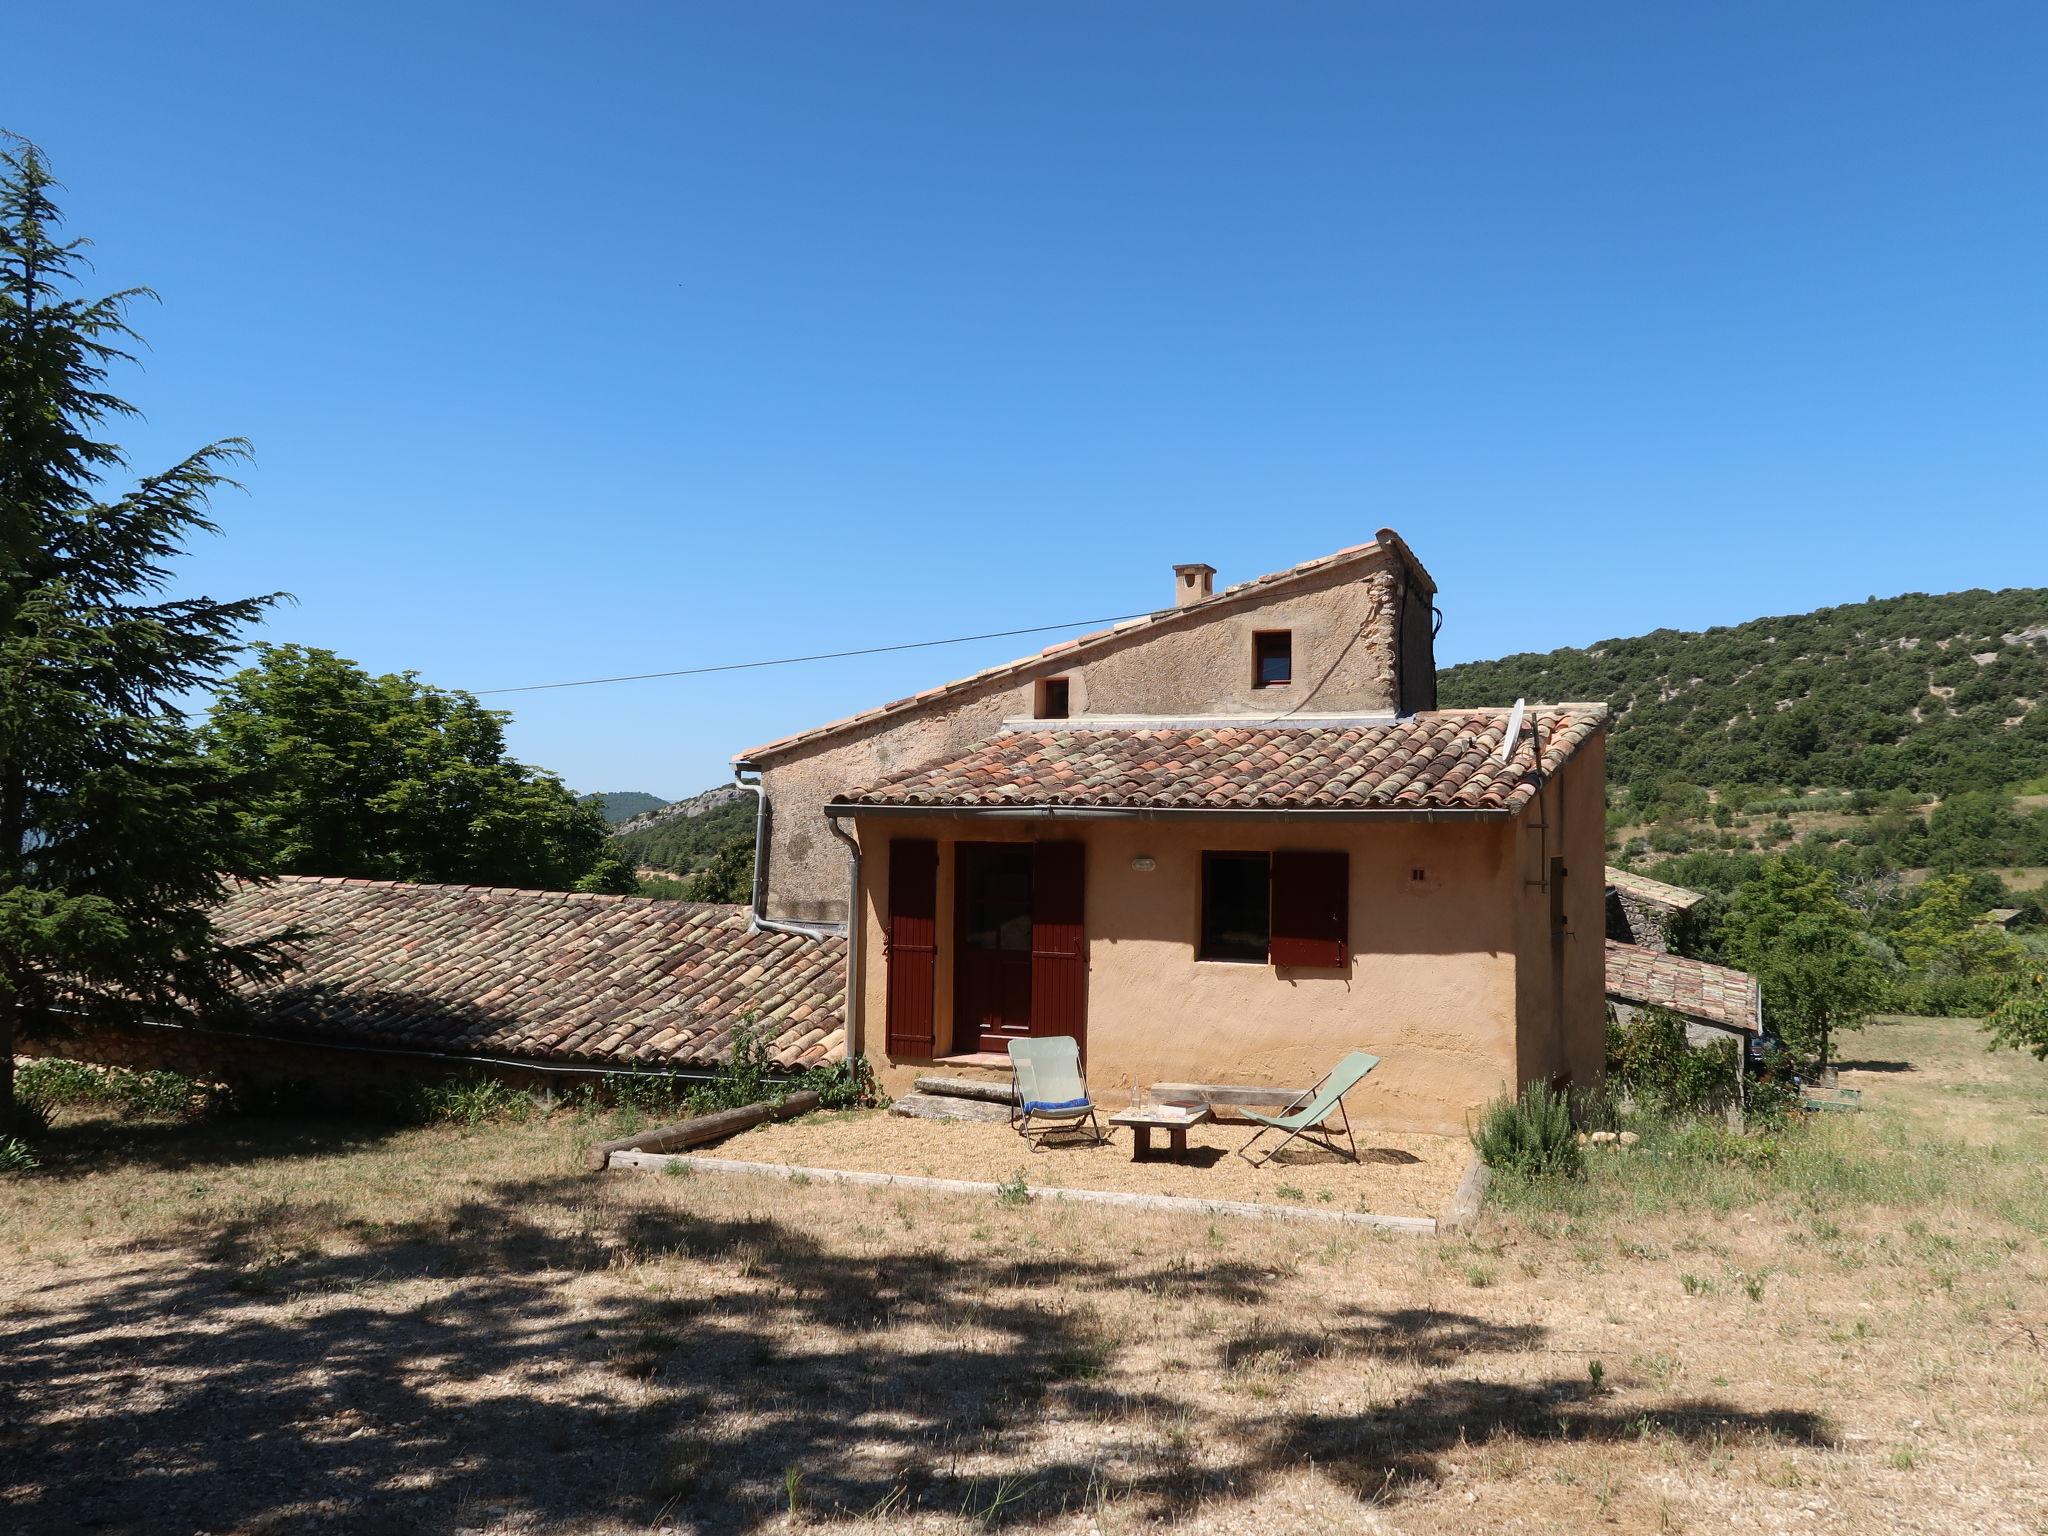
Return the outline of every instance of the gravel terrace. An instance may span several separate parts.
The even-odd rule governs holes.
[[[1435,1218],[1445,1208],[1472,1156],[1468,1141],[1452,1138],[1359,1127],[1360,1162],[1355,1165],[1297,1141],[1270,1163],[1256,1169],[1234,1153],[1249,1139],[1253,1126],[1208,1124],[1190,1130],[1186,1159],[1161,1159],[1164,1134],[1154,1134],[1155,1160],[1133,1164],[1131,1131],[1112,1126],[1108,1145],[1094,1146],[1068,1138],[1041,1152],[1032,1152],[1017,1133],[1004,1124],[923,1121],[874,1111],[814,1114],[794,1121],[757,1126],[717,1144],[692,1150],[703,1155],[807,1167],[1002,1183],[1021,1174],[1030,1185],[1123,1191],[1270,1204],[1303,1203],[1319,1208]]]

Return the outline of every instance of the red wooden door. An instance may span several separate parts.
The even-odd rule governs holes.
[[[886,923],[885,956],[887,974],[886,1025],[887,1046],[890,1057],[930,1058],[935,1051],[934,1024],[936,937],[937,844],[931,839],[894,839],[889,843],[888,910]]]
[[[1087,958],[1084,918],[1085,844],[1078,842],[1044,842],[1033,845],[1031,953],[1031,1033],[1036,1036],[1070,1035],[1085,1046]]]
[[[974,1041],[977,1049],[1002,1052],[1009,1040],[1032,1035],[1032,942],[1033,872],[1031,846],[1023,843],[955,843],[956,866],[955,963],[955,1041]]]

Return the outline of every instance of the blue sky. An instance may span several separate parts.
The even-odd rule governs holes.
[[[1900,591],[2048,583],[2048,7],[2013,5],[926,3],[735,4],[47,5],[10,18],[0,121],[48,151],[104,285],[151,283],[146,370],[119,382],[148,415],[126,438],[140,467],[233,433],[253,438],[259,459],[188,575],[218,596],[281,588],[299,597],[264,632],[473,689],[875,644],[1131,612],[1166,603],[1173,561],[1208,560],[1231,582],[1399,528],[1440,581],[1445,661],[1747,618]],[[1035,648],[1035,639],[751,674],[516,696],[515,748],[582,787],[684,793],[724,779],[731,751]]]

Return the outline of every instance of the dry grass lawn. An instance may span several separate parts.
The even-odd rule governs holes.
[[[1435,1217],[1445,1208],[1473,1154],[1466,1140],[1373,1129],[1360,1130],[1360,1163],[1353,1164],[1298,1139],[1272,1161],[1256,1168],[1235,1154],[1257,1126],[1206,1124],[1190,1129],[1185,1159],[1160,1157],[1166,1137],[1154,1132],[1154,1158],[1134,1164],[1130,1130],[1111,1126],[1108,1144],[1096,1146],[1066,1134],[1044,1151],[1030,1152],[1016,1132],[1004,1124],[924,1121],[873,1110],[762,1125],[705,1150],[709,1156],[805,1167],[902,1174],[994,1183],[1023,1178],[1028,1185],[1143,1192],[1215,1200],[1301,1205],[1324,1210]],[[1261,1150],[1277,1143],[1277,1133],[1261,1144]]]
[[[1906,1022],[1852,1037],[1870,1113],[1827,1118],[1716,1166],[1669,1146],[1610,1156],[1566,1198],[1510,1190],[1474,1238],[1450,1240],[706,1175],[588,1176],[574,1170],[587,1122],[450,1130],[67,1122],[39,1174],[0,1183],[0,1522],[10,1532],[719,1532],[805,1529],[1300,1532],[2035,1532],[2048,1525],[2047,1066],[1982,1054],[1968,1025]]]

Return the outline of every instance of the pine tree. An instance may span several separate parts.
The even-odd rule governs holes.
[[[275,597],[226,602],[166,595],[171,563],[189,534],[211,531],[206,502],[247,446],[239,440],[217,442],[129,486],[122,450],[97,434],[136,409],[104,388],[110,368],[129,361],[127,312],[145,288],[89,299],[76,294],[85,241],[59,242],[55,185],[34,146],[13,138],[0,148],[0,1116],[13,1123],[12,1050],[18,1036],[61,1032],[69,1018],[187,1020],[228,1009],[237,976],[275,974],[283,962],[280,943],[224,944],[208,917],[235,877],[258,872],[256,857],[220,772],[200,754],[177,699],[212,682],[236,652],[236,637]]]

